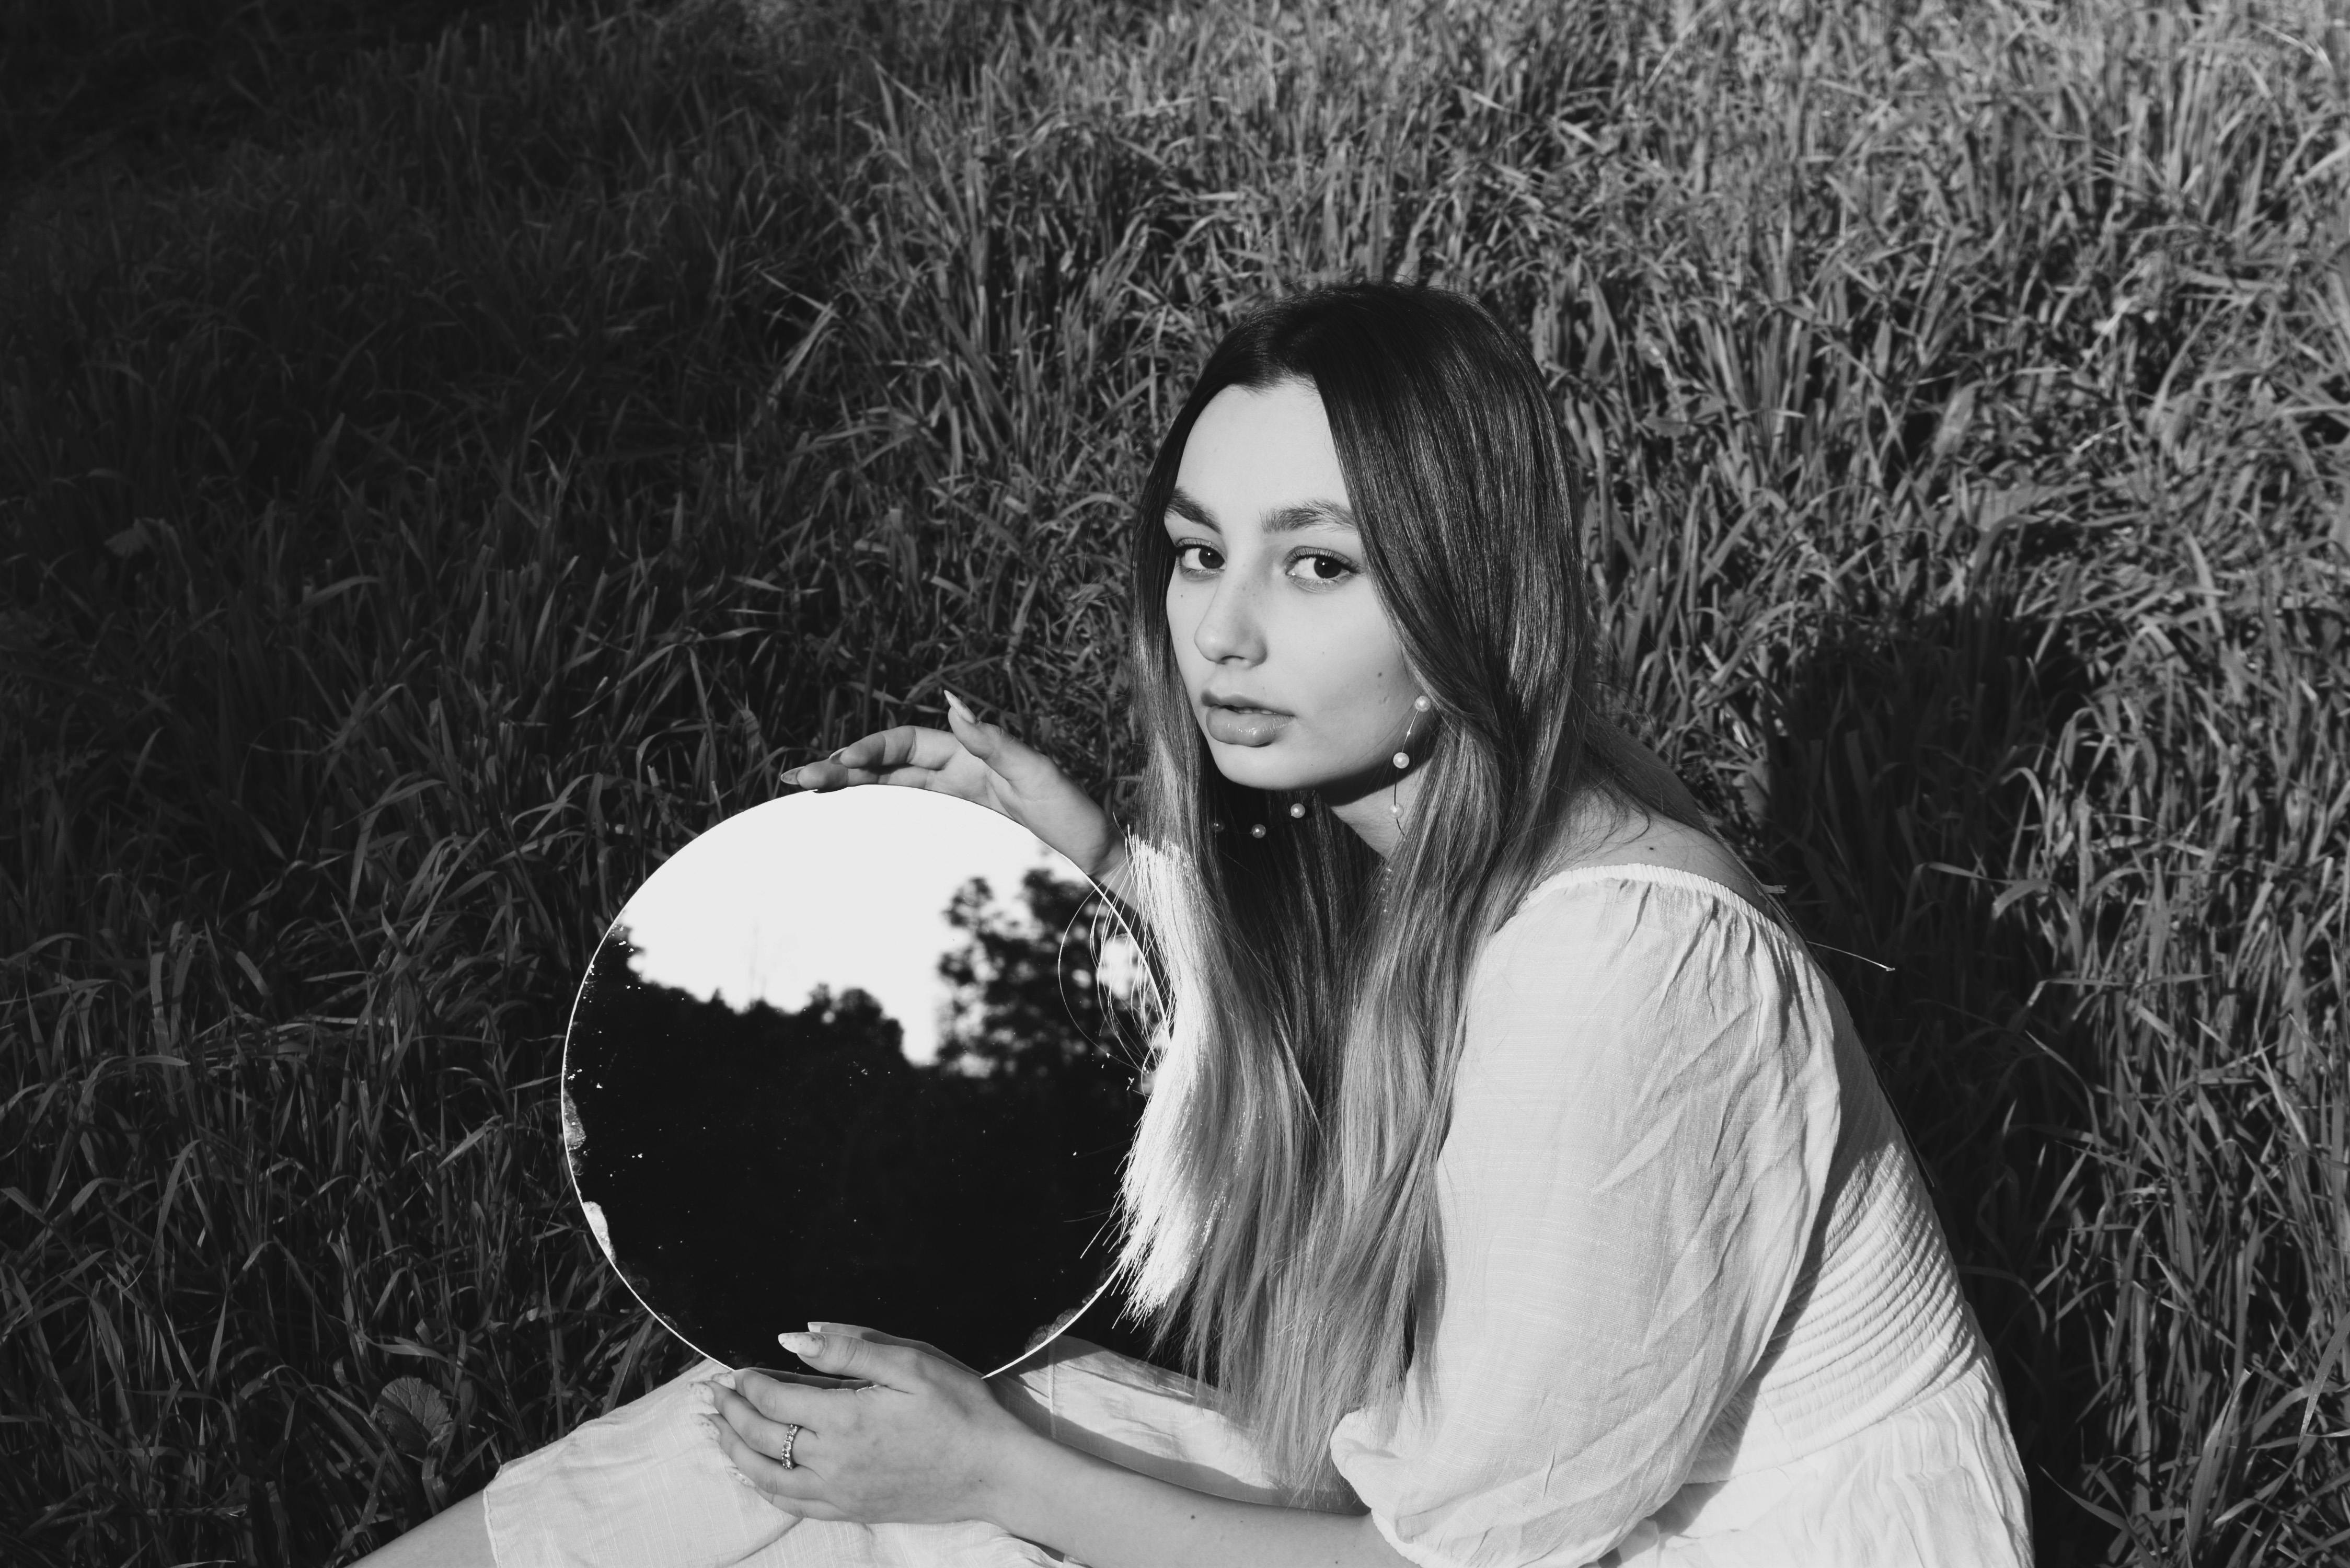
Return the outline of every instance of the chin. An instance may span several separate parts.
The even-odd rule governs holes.
[[[1219,742],[1210,739],[1211,757],[1222,777],[1235,785],[1274,793],[1297,791],[1313,787],[1318,777],[1285,758],[1271,754],[1277,747],[1252,747]]]

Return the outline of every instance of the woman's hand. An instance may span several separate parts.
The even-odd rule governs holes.
[[[950,691],[948,731],[902,725],[868,734],[823,760],[785,774],[785,782],[816,790],[877,783],[931,789],[988,806],[1014,820],[1121,898],[1127,855],[1125,839],[1106,812],[1046,757],[995,725],[980,722]]]
[[[1000,1405],[987,1384],[966,1366],[920,1342],[900,1340],[851,1325],[825,1324],[825,1333],[781,1336],[785,1345],[818,1372],[862,1382],[860,1386],[828,1388],[786,1383],[747,1370],[705,1383],[714,1413],[706,1418],[714,1438],[740,1475],[777,1507],[801,1517],[863,1522],[946,1522],[990,1517],[990,1504],[1018,1446],[1036,1440],[1027,1428]],[[788,1438],[793,1466],[779,1462]]]
[[[712,1434],[740,1476],[778,1508],[802,1518],[868,1523],[983,1521],[1079,1561],[1137,1568],[1410,1568],[1366,1514],[1328,1513],[1230,1501],[1125,1469],[1030,1428],[997,1401],[995,1387],[928,1346],[841,1324],[824,1324],[821,1336],[784,1335],[785,1345],[819,1372],[868,1381],[858,1387],[811,1387],[744,1371],[703,1384],[713,1402]],[[794,1465],[778,1462],[788,1440]]]

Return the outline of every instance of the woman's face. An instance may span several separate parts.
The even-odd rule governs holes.
[[[1228,387],[1204,408],[1186,442],[1164,527],[1178,554],[1166,590],[1166,607],[1176,658],[1193,709],[1221,773],[1236,784],[1270,791],[1319,790],[1336,806],[1393,780],[1392,757],[1412,720],[1417,684],[1367,568],[1335,445],[1319,396],[1305,383],[1286,382],[1263,390]]]

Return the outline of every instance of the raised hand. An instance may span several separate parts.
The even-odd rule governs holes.
[[[949,730],[901,725],[868,734],[831,755],[785,775],[785,782],[808,789],[827,790],[858,784],[884,784],[935,790],[988,806],[1019,823],[1114,893],[1126,898],[1126,842],[1109,815],[1050,760],[998,725],[980,722],[954,693],[948,691]]]

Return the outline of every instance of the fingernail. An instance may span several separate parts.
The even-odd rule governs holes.
[[[791,1353],[805,1357],[819,1354],[823,1347],[823,1335],[813,1333],[785,1333],[778,1335],[778,1342]]]
[[[729,1466],[728,1474],[736,1481],[746,1488],[754,1488],[754,1484],[749,1478],[734,1467]]]
[[[950,707],[967,721],[972,718],[970,709],[962,698],[951,690],[941,687]]]
[[[700,1382],[695,1385],[694,1396],[697,1401],[706,1408],[714,1410],[716,1404],[715,1392],[709,1382]]]
[[[819,1334],[828,1330],[831,1326],[830,1323],[820,1321],[811,1321],[807,1325],[807,1330],[811,1333]]]

